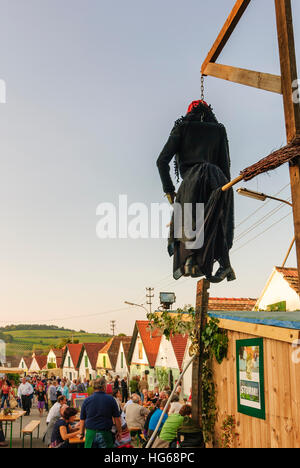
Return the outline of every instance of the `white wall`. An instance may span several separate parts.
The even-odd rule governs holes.
[[[71,380],[76,379],[77,379],[78,375],[78,373],[74,367],[74,365],[70,354],[68,349],[64,362],[63,371],[63,377]],[[68,359],[70,356],[70,367],[68,367]]]
[[[124,349],[122,341],[120,344],[118,356],[115,370],[115,374],[120,376],[122,378],[125,376],[127,376],[129,372],[127,365]],[[123,353],[123,367],[121,367],[121,353]]]
[[[132,358],[132,364],[149,365],[146,353],[144,347],[143,345],[142,347],[142,359],[139,358],[139,343],[142,343],[142,341],[139,333],[138,333]]]
[[[47,356],[47,364],[52,364],[53,362],[56,366],[57,367],[56,355],[55,354],[52,350],[50,350]]]
[[[26,364],[23,358],[22,358],[20,362],[18,367],[20,368],[18,369],[24,369],[25,372],[28,372],[28,369]]]
[[[29,371],[30,373],[35,372],[36,372],[40,371],[40,368],[35,358],[34,357],[30,366]]]
[[[85,366],[86,356],[87,358],[89,357],[88,356],[85,349],[82,357],[79,369],[79,377],[82,381],[86,378],[90,378],[89,376],[91,375],[92,380],[96,378],[97,374],[92,368],[92,366],[89,360],[89,358],[88,361],[88,367]],[[89,375],[87,377],[87,370]]]
[[[284,278],[282,274],[275,270],[273,273],[269,284],[256,306],[257,306],[259,310],[267,310],[267,306],[278,303],[279,302],[286,301],[286,307],[287,311],[293,311],[300,310],[300,299],[297,293],[290,287],[288,283]]]
[[[168,341],[166,337],[163,335],[161,339],[160,345],[156,360],[155,367],[164,367],[169,368],[178,369],[178,363],[176,357],[171,341]]]

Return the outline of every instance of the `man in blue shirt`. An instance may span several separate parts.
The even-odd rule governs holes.
[[[167,403],[167,400],[162,400],[159,408],[157,408],[153,414],[150,419],[148,431],[148,436],[150,437],[153,433],[156,428],[157,425],[162,414]],[[168,413],[166,410],[166,414],[164,416],[159,428],[158,432],[160,432],[165,422],[168,417]]]
[[[122,431],[120,413],[118,406],[114,398],[110,395],[106,395],[106,382],[105,378],[98,378],[94,384],[94,394],[87,398],[82,405],[80,420],[80,433],[83,438],[84,434],[84,429],[86,429],[85,440],[85,448],[92,448],[96,436],[101,439],[107,448],[113,448],[114,446],[113,436],[111,430],[114,423],[117,430],[117,439],[121,436]],[[96,435],[100,433],[100,437]]]

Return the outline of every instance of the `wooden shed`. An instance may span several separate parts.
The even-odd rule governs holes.
[[[237,435],[234,440],[234,448],[300,448],[300,343],[299,339],[300,327],[300,312],[283,313],[275,312],[209,312],[209,316],[219,318],[221,328],[227,331],[229,340],[228,356],[221,365],[214,363],[214,377],[217,394],[218,417],[215,432],[216,441],[220,439],[222,422],[229,416],[234,416],[236,423],[236,431]]]

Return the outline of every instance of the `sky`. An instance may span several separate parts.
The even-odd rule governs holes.
[[[167,253],[165,239],[119,239],[101,240],[96,236],[97,206],[104,202],[118,203],[119,194],[126,194],[130,203],[161,203],[165,201],[156,165],[156,160],[177,118],[184,114],[190,101],[199,99],[201,65],[233,6],[234,0],[145,1],[137,0],[104,2],[100,0],[0,0],[0,79],[5,80],[7,88],[7,103],[0,105],[0,187],[1,219],[0,242],[0,326],[12,323],[44,323],[101,333],[110,331],[110,320],[116,320],[116,332],[132,334],[135,319],[145,319],[145,309],[125,306],[124,301],[145,303],[145,287],[154,287],[154,308],[159,306],[159,291],[175,291],[177,307],[195,303],[196,280],[183,278],[176,282],[172,277],[172,262]],[[274,201],[266,204],[235,195],[236,238],[231,257],[238,281],[211,286],[212,297],[258,297],[274,266],[282,263],[293,236],[291,209]],[[232,176],[286,143],[282,96],[208,77],[205,81],[205,99],[212,105],[219,120],[226,126],[230,145]],[[280,72],[273,0],[253,0],[219,59],[219,63],[276,74]],[[247,188],[290,199],[288,165],[272,173],[263,175],[246,184]],[[300,2],[293,0],[296,46],[300,37]],[[287,265],[297,266],[294,249]],[[300,47],[296,57],[300,63]]]

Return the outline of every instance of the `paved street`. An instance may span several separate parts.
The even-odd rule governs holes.
[[[31,420],[41,420],[40,429],[40,436],[37,440],[37,429],[33,435],[33,448],[45,448],[44,443],[43,445],[42,438],[46,429],[46,421],[47,413],[44,413],[44,417],[40,418],[37,408],[33,408],[29,417],[27,416],[23,416],[23,429]],[[20,440],[20,421],[18,421],[13,424],[13,443],[12,448],[22,448],[22,437]],[[25,448],[30,446],[30,437],[25,437]],[[10,427],[8,427],[6,440],[9,444],[10,431]],[[3,429],[5,427],[3,423]]]

